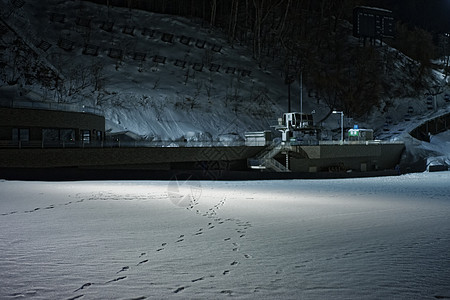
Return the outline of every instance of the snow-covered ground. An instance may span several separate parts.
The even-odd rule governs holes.
[[[309,180],[236,182],[85,182],[63,182],[57,183],[0,181],[0,299],[138,299],[191,298],[211,299],[233,297],[243,299],[314,299],[343,298],[450,299],[450,184],[450,172],[412,174],[395,177],[317,181]],[[40,60],[67,80],[58,90],[20,83],[12,86],[3,85],[0,93],[16,92],[18,100],[49,101],[92,106],[104,113],[110,131],[129,130],[149,139],[174,140],[181,139],[207,141],[244,135],[245,130],[268,130],[287,108],[287,89],[280,71],[269,67],[259,68],[243,45],[230,46],[222,33],[183,18],[107,7],[79,1],[0,1],[2,18],[10,28],[1,38],[7,46],[19,36],[34,50]],[[450,164],[449,131],[433,136],[430,144],[414,140],[407,133],[428,119],[448,111],[448,104],[438,95],[434,111],[428,111],[426,99],[396,99],[358,124],[375,130],[376,138],[404,140],[410,152],[428,158],[428,164]],[[304,94],[304,112],[316,111],[315,120],[320,120],[330,109],[323,103]],[[331,116],[323,125],[328,129],[340,129],[339,114]],[[292,85],[293,110],[300,108],[298,82]],[[96,56],[84,53],[87,44],[99,51]],[[103,23],[111,20],[115,23],[111,31],[102,30]],[[15,58],[14,48],[6,48],[5,53]],[[162,41],[164,34],[173,35],[171,42]],[[72,44],[73,49],[63,50],[61,43]],[[137,60],[135,54],[146,55],[145,61]],[[197,47],[197,41],[205,41],[205,48]],[[133,35],[123,32],[134,27]],[[90,20],[90,27],[79,24]]]
[[[0,182],[0,299],[212,299],[233,297],[240,299],[362,299],[450,299],[450,184],[450,172],[411,174],[395,177],[335,180],[306,180],[231,182],[168,182],[146,181],[124,182]]]
[[[261,67],[252,59],[250,48],[237,43],[230,45],[225,34],[216,28],[205,27],[197,20],[117,7],[109,7],[82,1],[65,1],[49,0],[34,2],[0,0],[1,15],[6,29],[0,41],[5,48],[3,55],[9,62],[0,81],[0,98],[10,99],[16,97],[15,101],[42,101],[94,107],[106,117],[106,130],[113,132],[129,131],[149,140],[205,142],[243,139],[245,131],[269,130],[287,109],[288,89],[278,62]],[[362,128],[374,129],[375,139],[405,141],[409,152],[428,160],[430,165],[447,161],[435,144],[424,144],[410,139],[409,132],[427,120],[449,112],[449,103],[445,101],[445,95],[450,93],[448,79],[438,70],[433,70],[437,95],[403,99],[382,99],[379,107],[362,119],[346,121],[346,126],[357,124]],[[57,87],[46,87],[36,82],[27,83],[23,78],[11,86],[7,82],[24,67],[15,61],[18,54],[27,57],[38,56],[38,62],[55,71],[65,81]],[[315,123],[324,118],[330,110],[326,103],[309,95],[308,86],[303,86],[302,109],[308,113],[315,111],[314,117]],[[323,139],[339,139],[340,114],[332,114],[323,124]],[[300,110],[300,87],[298,80],[291,86],[292,110]],[[17,52],[13,45],[17,38],[21,38],[33,54]],[[36,61],[26,61],[33,66]]]

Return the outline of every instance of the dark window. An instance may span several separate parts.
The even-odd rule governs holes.
[[[29,129],[27,128],[13,128],[12,133],[12,140],[15,141],[28,142],[30,139],[29,133]]]
[[[96,133],[97,137],[97,141],[102,141],[103,139],[102,131],[97,131]]]
[[[12,140],[15,141],[19,141],[19,132],[18,128],[13,128],[12,133]]]
[[[19,129],[19,137],[20,141],[24,141],[28,142],[30,139],[29,133],[29,129]]]
[[[74,142],[75,140],[75,130],[73,129],[61,129],[60,132],[60,140],[64,142]]]
[[[48,128],[42,130],[42,140],[45,142],[59,142],[59,129]]]

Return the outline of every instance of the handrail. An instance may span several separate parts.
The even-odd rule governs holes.
[[[18,149],[29,148],[40,148],[44,149],[63,148],[141,148],[188,147],[236,147],[245,145],[245,141],[215,142],[185,142],[163,141],[131,141],[127,142],[123,141],[92,141],[88,142],[78,141],[22,141],[0,140],[0,148]]]
[[[349,141],[345,140],[343,141],[318,141],[320,142],[316,145],[369,145],[388,144],[402,144],[405,142],[401,141],[387,141],[381,140],[355,141]]]

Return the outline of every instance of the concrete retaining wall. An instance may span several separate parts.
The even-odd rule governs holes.
[[[351,170],[363,172],[390,169],[394,169],[399,162],[404,148],[404,144],[384,144],[368,144],[330,145],[308,146],[296,146],[290,154],[290,169],[294,172],[308,172],[331,171],[342,171]],[[284,164],[286,156],[282,155],[276,158]]]
[[[0,167],[15,168],[38,168],[71,167],[107,168],[156,169],[169,169],[176,164],[185,164],[188,166],[192,166],[198,163],[213,165],[213,163],[222,161],[229,162],[242,161],[246,167],[246,159],[255,155],[262,150],[262,147],[241,147],[183,147],[127,148],[97,148],[33,149],[26,148],[22,149],[0,149]]]

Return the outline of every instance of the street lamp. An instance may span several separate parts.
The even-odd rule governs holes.
[[[343,121],[344,115],[343,111],[335,111],[335,110],[331,112],[334,114],[340,114],[341,116],[340,125],[341,123],[341,136],[340,140],[342,144],[344,140],[343,133],[344,130],[343,129],[344,126]]]

